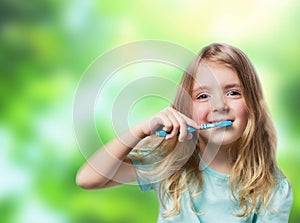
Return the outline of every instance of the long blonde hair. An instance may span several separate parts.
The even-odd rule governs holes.
[[[262,208],[266,207],[271,199],[272,195],[272,189],[276,184],[276,178],[274,173],[278,170],[275,157],[277,139],[275,130],[263,97],[262,88],[255,70],[251,62],[243,52],[232,46],[225,44],[212,44],[205,47],[197,56],[184,73],[172,107],[191,118],[191,92],[193,84],[200,62],[204,60],[226,64],[236,71],[240,80],[244,97],[249,114],[249,119],[245,130],[241,138],[235,143],[234,148],[230,150],[232,160],[230,182],[230,186],[233,196],[239,203],[242,209],[243,213],[235,213],[241,217],[247,217],[254,211],[258,201]],[[162,205],[166,211],[165,216],[177,215],[180,211],[180,200],[186,191],[192,191],[191,196],[191,201],[201,191],[202,185],[202,173],[199,167],[200,161],[200,147],[196,133],[191,141],[179,142],[175,139],[168,141],[163,140],[159,142],[155,148],[151,153],[155,153],[158,157],[155,167],[150,173],[158,176],[160,183],[159,195]],[[166,202],[171,203],[171,207],[166,207]]]

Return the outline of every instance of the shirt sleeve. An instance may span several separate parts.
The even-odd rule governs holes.
[[[150,148],[146,148],[148,149],[133,150],[128,156],[135,168],[138,184],[142,192],[143,191],[147,191],[153,189],[157,186],[156,183],[155,176],[149,174],[153,169],[155,165],[155,160],[153,156],[154,155],[149,152],[154,149]],[[139,157],[143,155],[144,159],[136,159],[137,152],[139,155]]]
[[[286,178],[282,178],[281,182],[278,184],[273,197],[270,204],[266,209],[267,210],[262,210],[262,212],[258,214],[256,223],[270,223],[268,222],[277,223],[287,223],[288,221],[292,203],[293,199],[293,195],[291,186]]]
[[[143,192],[153,189],[152,186],[151,181],[144,176],[143,175],[138,169],[143,165],[142,163],[136,160],[131,157],[128,158],[130,158],[132,163],[135,167],[137,178],[138,184],[142,192],[143,190]]]

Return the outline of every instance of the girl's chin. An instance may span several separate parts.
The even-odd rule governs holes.
[[[207,138],[199,137],[203,140],[200,140],[206,144],[221,146],[224,146],[229,145],[235,142],[236,140],[235,138],[229,137],[223,136],[225,135],[219,136],[215,135]]]

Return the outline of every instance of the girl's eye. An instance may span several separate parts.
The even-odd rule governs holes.
[[[204,100],[208,98],[210,96],[206,93],[204,93],[200,94],[197,98],[199,100]]]
[[[232,90],[227,93],[228,96],[239,97],[241,96],[241,92],[237,90]]]

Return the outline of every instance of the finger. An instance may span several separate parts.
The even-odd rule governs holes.
[[[152,135],[159,127],[163,126],[163,130],[168,132],[172,130],[172,126],[173,126],[171,121],[166,114],[163,113],[165,112],[160,112],[158,113],[149,119],[148,126],[149,129]]]
[[[172,120],[167,114],[163,113],[160,114],[161,120],[161,125],[163,126],[163,130],[167,132],[170,132],[173,128],[173,124]]]
[[[190,118],[181,113],[179,113],[184,119],[187,125],[199,130],[200,130],[200,125]]]
[[[178,129],[175,133],[174,131],[174,135],[176,132],[176,136],[178,136],[178,140],[181,142],[182,142],[187,138],[188,134],[187,124],[186,119],[189,119],[186,116],[176,110],[172,108],[170,110],[169,108],[170,116],[175,118],[177,123],[179,123]],[[179,129],[179,137],[178,135],[178,131]],[[174,126],[174,128],[175,128],[177,129],[178,128]],[[172,113],[172,116],[171,115]]]
[[[180,114],[179,112],[176,112],[176,114],[174,114],[176,118],[179,123],[179,133],[178,140],[181,142],[183,142],[187,136],[188,131],[187,128],[187,124],[185,120]]]
[[[191,140],[193,138],[193,134],[192,133],[188,133],[186,138],[184,139],[189,140]]]
[[[172,132],[165,138],[168,139],[172,138],[175,136],[178,136],[178,141],[184,141],[187,136],[188,132],[187,128],[187,124],[186,120],[188,120],[190,122],[188,117],[179,112],[171,107],[168,108],[164,110],[164,112],[170,119],[172,121],[173,125],[173,129]],[[194,126],[198,127],[196,123],[193,123]],[[179,133],[179,137],[178,135],[178,131]]]
[[[180,128],[180,124],[176,116],[176,113],[172,110],[168,110],[167,112],[166,110],[166,115],[167,115],[172,124],[172,128],[173,129],[169,130],[169,134],[167,135],[166,139],[170,139],[174,137],[177,137],[178,132]]]

